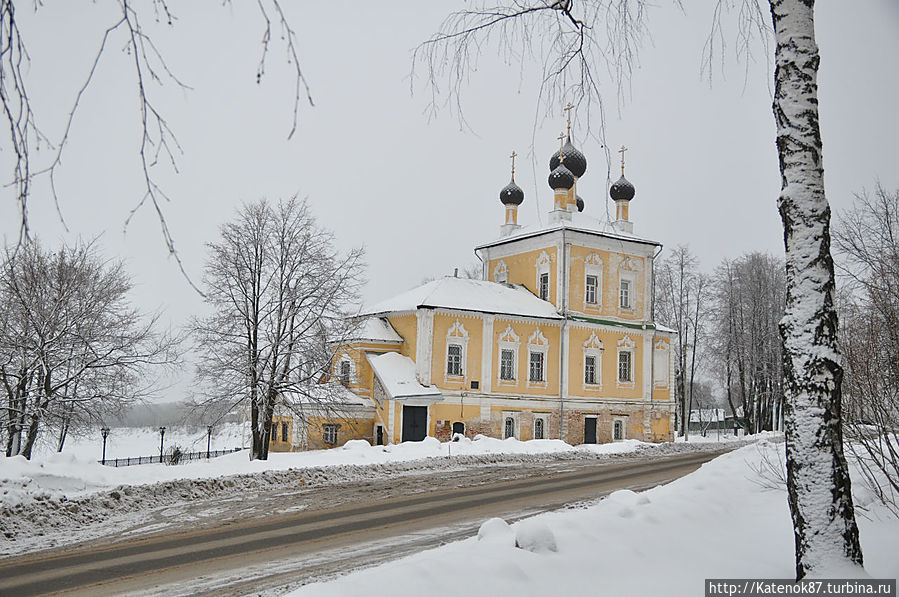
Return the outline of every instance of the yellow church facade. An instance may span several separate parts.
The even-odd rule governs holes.
[[[583,213],[584,203],[577,194],[577,181],[586,171],[586,159],[569,141],[550,160],[549,184],[553,193],[553,208],[543,226],[520,226],[517,211],[525,196],[513,179],[499,194],[506,215],[498,237],[474,249],[483,266],[479,280],[451,277],[435,280],[364,309],[352,338],[337,349],[332,372],[357,402],[353,416],[307,421],[302,443],[304,448],[340,445],[351,439],[365,439],[376,445],[420,440],[430,435],[446,442],[456,433],[525,440],[560,438],[570,444],[601,443],[629,439],[656,442],[673,440],[674,401],[672,331],[652,320],[653,265],[661,250],[660,243],[634,235],[628,207],[636,191],[623,175],[609,190],[616,207],[616,221],[604,223]]]

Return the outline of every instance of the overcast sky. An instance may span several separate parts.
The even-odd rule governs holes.
[[[289,141],[294,83],[277,36],[261,84],[255,84],[263,22],[254,2],[174,2],[175,27],[154,23],[149,13],[145,25],[176,75],[191,88],[150,86],[150,94],[178,137],[184,153],[177,156],[178,174],[162,163],[155,174],[172,200],[163,209],[188,274],[200,282],[206,247],[242,201],[306,196],[321,224],[334,231],[339,247],[366,246],[369,282],[363,296],[369,304],[476,261],[472,248],[497,236],[504,213],[497,194],[508,181],[510,151],[522,153],[516,179],[526,192],[518,222],[535,224],[552,206],[547,163],[565,123],[560,105],[555,116],[535,118],[539,65],[508,66],[490,53],[482,58],[463,97],[469,131],[448,110],[430,118],[424,87],[410,94],[411,49],[435,32],[446,13],[468,5],[461,1],[355,2],[283,2],[298,36],[300,57],[316,106],[301,105],[297,133]],[[771,110],[771,72],[761,47],[748,67],[734,59],[731,47],[711,86],[700,74],[702,49],[710,27],[712,0],[693,0],[684,14],[663,2],[648,15],[651,34],[619,109],[613,84],[607,80],[607,143],[629,147],[627,175],[637,190],[630,212],[637,234],[661,241],[667,247],[687,243],[709,271],[722,259],[755,250],[782,253],[782,231],[775,205],[780,183]],[[167,255],[154,210],[142,208],[125,231],[124,222],[142,194],[138,157],[139,119],[135,83],[122,37],[116,37],[83,99],[57,179],[66,233],[49,198],[47,180],[37,180],[29,207],[32,233],[48,244],[100,235],[105,253],[125,259],[136,283],[135,300],[144,310],[163,308],[175,326],[202,310],[202,302]],[[881,181],[889,190],[899,188],[899,119],[895,102],[899,94],[899,5],[893,0],[863,0],[851,3],[818,0],[816,26],[820,51],[819,94],[827,196],[837,213],[849,205],[853,193]],[[32,60],[27,79],[39,126],[52,139],[57,139],[105,29],[116,20],[115,2],[51,2],[33,14],[25,1],[17,12]],[[605,155],[597,140],[586,136],[581,122],[574,139],[589,161],[579,187],[588,213],[602,219],[609,213]],[[18,234],[18,215],[10,187],[0,189],[0,232],[8,242]],[[0,151],[0,177],[11,178],[10,151]],[[53,158],[44,147],[35,155],[39,166]]]

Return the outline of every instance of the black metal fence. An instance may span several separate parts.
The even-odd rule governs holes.
[[[107,458],[105,461],[101,460],[99,462],[107,466],[117,467],[137,465],[157,463],[174,464],[181,464],[196,460],[203,460],[233,453],[241,450],[244,448],[232,448],[234,449],[185,453],[181,452],[174,454],[170,453],[160,457],[159,455],[127,458]]]

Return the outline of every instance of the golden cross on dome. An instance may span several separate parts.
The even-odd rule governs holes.
[[[557,137],[560,142],[560,148],[559,152],[560,160],[560,164],[564,159],[563,145],[566,137],[564,133],[559,133],[561,134]]]
[[[625,166],[625,152],[629,149],[622,145],[620,149],[618,151],[621,155],[621,166],[622,176],[624,176]]]
[[[575,107],[569,102],[563,109],[567,115],[567,133],[570,138],[571,126],[571,110]]]
[[[512,162],[511,171],[512,177],[514,180],[515,166],[515,159],[517,155],[517,154],[513,149],[513,151],[510,156]]]

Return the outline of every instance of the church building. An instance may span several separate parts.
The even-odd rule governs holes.
[[[337,350],[332,375],[344,385],[355,409],[351,419],[324,418],[308,422],[302,438],[304,448],[335,446],[360,437],[376,445],[421,440],[430,435],[444,441],[457,434],[525,439],[562,439],[570,444],[602,443],[632,438],[651,442],[672,441],[674,411],[672,332],[652,320],[653,263],[661,251],[661,243],[636,236],[628,211],[636,189],[625,177],[622,147],[622,177],[609,188],[617,219],[609,224],[587,216],[576,186],[588,167],[586,157],[571,143],[570,126],[567,141],[550,159],[548,181],[554,204],[543,226],[519,225],[518,211],[526,196],[515,182],[513,153],[512,179],[498,194],[505,214],[497,237],[474,248],[483,266],[480,280],[451,277],[434,280],[364,309],[355,335]]]

